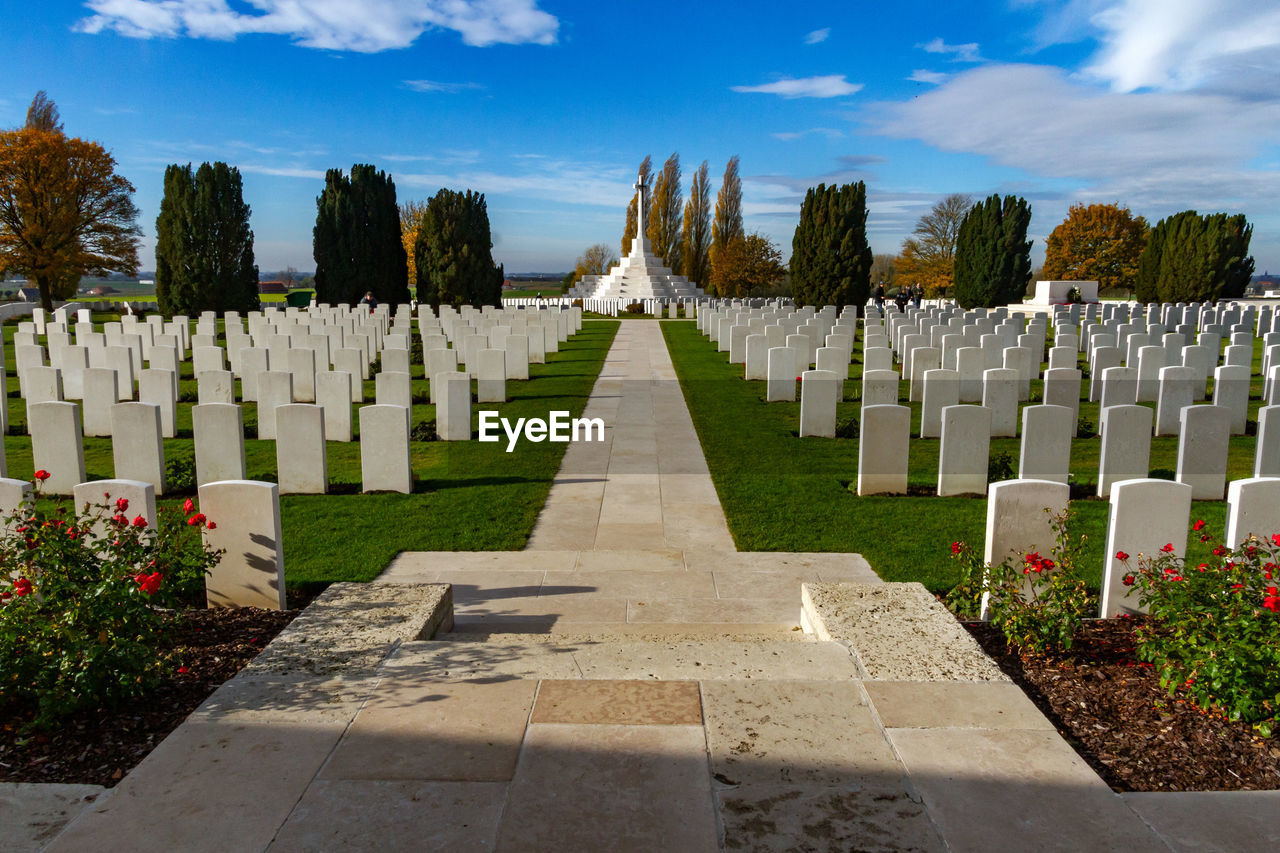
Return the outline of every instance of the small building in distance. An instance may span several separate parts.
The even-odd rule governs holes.
[[[258,288],[260,294],[288,294],[288,288],[284,282],[276,280],[277,281],[259,281]]]
[[[40,293],[38,287],[25,286],[18,288],[17,294],[19,301],[30,303],[40,302]]]

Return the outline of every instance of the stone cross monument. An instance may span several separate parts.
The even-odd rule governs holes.
[[[647,229],[645,219],[647,208],[647,192],[648,188],[643,179],[643,175],[638,175],[637,182],[634,187],[637,191],[637,238],[641,240],[641,244],[643,247]]]

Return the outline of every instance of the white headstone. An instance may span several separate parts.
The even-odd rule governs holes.
[[[860,496],[874,494],[905,494],[907,490],[911,411],[909,407],[894,404],[884,405],[868,405],[864,403],[860,418],[857,491]]]
[[[839,378],[837,374],[822,370],[809,370],[802,373],[800,424],[799,437],[811,436],[833,438],[835,434]]]
[[[1021,478],[991,484],[988,489],[984,559],[985,566],[995,566],[1011,558],[1016,560],[1034,552],[1048,558],[1056,543],[1055,518],[1067,512],[1069,488],[1065,482]],[[984,591],[981,601],[981,618],[988,619],[989,593]],[[1023,588],[1024,600],[1034,599],[1034,589],[1029,577]]]
[[[398,406],[375,405],[360,407],[359,412],[362,482],[362,490],[366,492],[388,491],[408,494],[412,492],[413,482],[409,446],[409,409]],[[469,381],[464,374],[458,373],[459,381],[469,386]]]
[[[942,415],[942,429],[939,457],[937,495],[941,497],[963,494],[986,494],[991,430],[991,411],[983,406],[959,405],[944,409]]]
[[[1231,419],[1231,414],[1227,409],[1209,405],[1182,408],[1177,461],[1177,480],[1192,487],[1193,500],[1221,500],[1224,494]]]
[[[79,408],[75,403],[52,401],[32,404],[28,411],[34,471],[45,470],[51,476],[40,486],[44,494],[72,494],[75,486],[86,480],[82,430]]]
[[[1169,553],[1181,556],[1185,553],[1192,489],[1185,484],[1156,479],[1134,479],[1116,482],[1112,488],[1100,607],[1100,615],[1107,619],[1121,614],[1142,612],[1133,586],[1124,584],[1125,576],[1138,571],[1140,554],[1155,559],[1169,547]],[[1128,555],[1128,562],[1117,559],[1120,552]]]
[[[283,555],[278,484],[241,480],[227,480],[207,483],[199,487],[200,510],[216,527],[203,527],[202,535],[207,546],[225,551],[220,561],[206,576],[207,601],[210,607],[231,606],[250,606],[268,609],[286,609]]]
[[[241,406],[225,403],[204,403],[192,407],[195,463],[198,485],[228,479],[245,479],[245,454]]]
[[[1101,444],[1097,495],[1101,497],[1108,497],[1115,482],[1146,478],[1149,473],[1149,461],[1154,414],[1149,407],[1135,404],[1109,407],[1101,410]]]
[[[1075,416],[1070,408],[1051,404],[1026,406],[1021,413],[1023,417],[1018,476],[1022,480],[1045,480],[1066,484],[1068,480],[1072,440],[1075,424]]]
[[[466,441],[471,439],[471,382],[468,374],[460,373],[441,373],[433,377],[433,381],[439,385],[437,397],[437,435],[440,440],[449,441]]]
[[[276,442],[277,476],[281,494],[323,494],[327,492],[328,479],[323,408],[317,405],[296,403],[278,406],[275,410],[276,427],[279,438]]]

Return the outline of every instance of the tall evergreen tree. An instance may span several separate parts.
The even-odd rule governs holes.
[[[325,186],[317,200],[317,218],[313,233],[313,249],[316,266],[315,282],[318,301],[334,304],[355,304],[367,292],[372,292],[381,303],[396,304],[408,302],[407,257],[403,243],[394,183],[387,174],[368,164],[357,164],[352,166],[350,178],[337,169],[327,171]]]
[[[165,192],[157,222],[157,300],[163,314],[190,314],[202,311],[247,311],[259,308],[257,267],[254,260],[254,238],[249,222],[252,209],[244,202],[242,181],[239,171],[222,162],[203,163],[193,174],[191,166],[170,165],[165,172]]]
[[[192,221],[195,193],[195,178],[191,165],[170,164],[165,170],[162,201],[156,223],[156,293],[159,310],[166,315],[189,314],[196,303],[196,283],[195,274],[196,258],[195,233]]]
[[[867,214],[865,183],[839,185],[822,185],[808,190],[801,209],[800,220],[794,232],[790,272],[793,299],[800,305],[853,305],[861,313],[870,294],[870,273],[873,262],[873,254],[867,240],[866,229]]]
[[[621,255],[625,257],[630,254],[632,242],[637,235],[637,217],[636,198],[633,193],[627,207],[621,250]],[[647,195],[652,198],[652,190],[654,177],[652,173],[652,156],[646,155],[638,170],[638,182],[644,184],[648,190]]]
[[[712,290],[720,293],[720,284],[714,276],[716,255],[724,250],[732,242],[745,237],[742,215],[742,188],[739,173],[739,157],[735,155],[728,160],[717,197],[712,228],[712,236],[709,254],[713,273],[711,277]]]
[[[1188,301],[1211,302],[1221,298],[1234,298],[1242,295],[1253,273],[1254,261],[1248,254],[1252,228],[1243,214],[1231,215],[1219,213],[1202,216],[1193,210],[1181,212],[1159,222],[1140,261],[1135,296],[1139,301]]]
[[[965,308],[981,306],[990,307],[1021,301],[1031,272],[1030,253],[1032,242],[1025,238],[1031,215],[1030,205],[1021,197],[992,195],[972,208],[961,223],[956,242],[954,273],[954,294],[958,303]]]
[[[446,304],[458,307],[462,305],[500,305],[504,269],[493,262],[491,231],[484,195],[468,190],[464,193],[441,188],[428,202],[420,220],[414,248],[418,298],[436,307]]]
[[[677,274],[682,267],[681,250],[681,220],[683,204],[681,185],[681,170],[678,153],[673,153],[665,162],[663,168],[656,176],[647,226],[647,231],[653,253],[662,260],[663,264]]]
[[[704,160],[694,174],[691,185],[689,199],[684,206],[681,239],[682,274],[696,285],[703,286],[707,284],[710,267],[709,252],[711,241],[711,219],[710,190],[708,180],[708,163]]]

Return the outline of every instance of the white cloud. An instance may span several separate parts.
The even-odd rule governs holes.
[[[849,83],[844,75],[827,75],[804,78],[784,77],[775,82],[753,86],[740,85],[731,87],[732,91],[742,93],[755,93],[776,94],[788,99],[808,97],[813,98],[829,98],[854,94],[863,88],[863,84]]]
[[[473,90],[485,88],[480,84],[473,82],[454,83],[420,79],[415,80],[404,80],[402,85],[413,91],[423,93],[456,93],[467,90]]]
[[[809,32],[805,37],[804,42],[807,46],[817,44],[827,40],[831,32],[830,28],[822,28]]]
[[[822,135],[829,139],[838,139],[843,138],[845,134],[841,130],[830,128],[819,127],[793,132],[780,132],[771,134],[775,138],[784,141],[794,141],[810,135]]]
[[[1043,178],[1078,181],[1077,200],[1122,201],[1136,206],[1234,208],[1246,201],[1269,203],[1280,191],[1280,172],[1255,168],[1251,163],[1267,146],[1280,142],[1280,103],[1246,103],[1230,95],[1215,93],[1114,93],[1087,86],[1056,67],[1008,64],[987,66],[958,75],[941,86],[906,101],[872,106],[871,129],[891,137],[919,139],[944,151],[972,153]]]
[[[925,69],[915,69],[907,79],[912,82],[916,82],[936,85],[944,82],[951,76],[945,73],[932,71]]]
[[[1087,68],[1089,73],[1109,82],[1114,90],[1127,92],[1139,89],[1188,90],[1207,82],[1222,81],[1233,89],[1241,74],[1273,91],[1280,77],[1280,5],[1254,0],[1119,0],[1094,12],[1089,22],[1101,32],[1102,46]]]
[[[325,170],[310,169],[297,167],[274,166],[255,164],[240,164],[236,166],[241,172],[271,176],[297,178],[319,181],[324,181],[326,174]]]
[[[934,39],[927,43],[917,44],[917,47],[929,53],[938,54],[951,54],[951,61],[958,62],[982,62],[983,58],[979,54],[979,44],[975,42],[955,45],[948,44],[940,37]]]
[[[459,32],[464,43],[474,46],[529,43],[552,44],[557,40],[558,19],[537,7],[537,0],[249,0],[253,12],[233,8],[228,0],[85,0],[92,15],[78,22],[75,29],[91,34],[110,30],[133,38],[180,37],[231,40],[242,34],[255,33],[285,35],[304,47],[371,53],[410,46],[423,32],[434,28]]]

